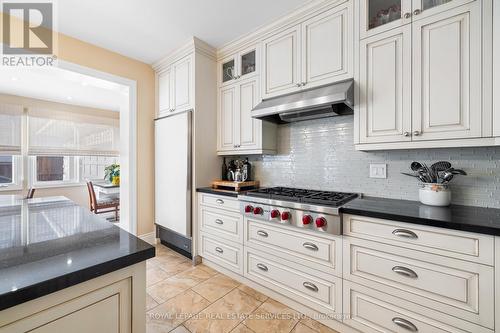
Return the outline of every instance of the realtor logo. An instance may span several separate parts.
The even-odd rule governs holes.
[[[3,54],[2,65],[11,66],[43,66],[47,65],[52,66],[55,59],[54,53],[54,7],[52,2],[20,2],[14,1],[2,1],[2,9],[4,16],[2,29],[3,45]]]

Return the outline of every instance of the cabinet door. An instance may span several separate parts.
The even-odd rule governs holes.
[[[176,112],[190,109],[193,107],[192,104],[193,93],[192,84],[192,58],[189,56],[183,59],[182,59],[177,62],[172,66],[173,84],[173,108]]]
[[[252,78],[254,79],[247,80],[238,84],[238,112],[236,112],[235,122],[236,126],[236,144],[240,150],[251,149],[260,149],[261,131],[261,121],[251,117],[251,110],[259,103],[259,97],[258,82],[257,78]]]
[[[411,23],[412,11],[411,0],[364,0],[359,1],[360,7],[360,38],[364,38]]]
[[[413,27],[413,109],[413,140],[424,140],[455,139],[481,136],[481,121],[482,115],[481,88],[482,84],[481,79],[481,8],[480,3],[476,2],[414,22]]]
[[[411,27],[407,25],[361,41],[360,46],[360,103],[359,107],[360,113],[360,142],[365,143],[398,142],[411,140]]]
[[[158,88],[157,86],[158,92],[158,107],[159,115],[169,112],[172,108],[171,99],[171,72],[169,68],[167,71],[161,72],[158,76],[158,82],[157,80]]]
[[[494,19],[493,24],[493,86],[493,91],[497,92],[500,91],[500,4],[498,1],[493,4],[493,8],[494,12],[493,15]],[[493,135],[500,138],[500,94],[497,93],[493,95]]]
[[[310,19],[302,24],[302,82],[305,83],[305,88],[309,88],[322,85],[352,77],[352,50],[353,46],[352,23],[352,2],[349,1],[326,12]]]
[[[447,11],[451,9],[465,4],[471,2],[475,1],[480,2],[477,0],[412,0],[412,10],[413,8],[412,16],[412,20],[415,21],[438,13]]]
[[[300,25],[284,31],[267,39],[263,43],[263,74],[262,78],[263,86],[263,98],[267,98],[297,91],[301,89],[299,82],[301,81],[300,72],[300,50],[299,45]]]
[[[220,90],[219,99],[219,117],[218,121],[219,125],[219,151],[228,150],[233,150],[236,145],[234,140],[235,136],[234,132],[236,107],[237,107],[236,85],[232,85],[227,87]]]
[[[238,79],[247,79],[254,76],[258,73],[259,67],[258,69],[259,64],[258,60],[259,54],[257,47],[252,47],[240,52],[238,56]]]
[[[218,66],[219,68],[219,78],[220,86],[224,86],[229,85],[234,83],[237,78],[238,75],[237,70],[237,59],[234,55],[230,57],[226,58],[221,61]]]

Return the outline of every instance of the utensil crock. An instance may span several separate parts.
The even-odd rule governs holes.
[[[429,183],[423,183],[421,188],[419,190],[419,199],[421,203],[432,206],[437,206],[442,207],[451,205],[451,191],[449,185],[445,184]]]

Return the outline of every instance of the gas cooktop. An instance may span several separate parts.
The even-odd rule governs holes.
[[[245,196],[250,197],[293,202],[312,204],[314,205],[331,206],[337,207],[357,197],[358,195],[353,193],[335,192],[302,189],[283,187],[273,187],[269,188],[263,188],[246,192]]]

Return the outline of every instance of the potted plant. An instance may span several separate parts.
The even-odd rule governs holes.
[[[104,179],[110,182],[114,185],[119,185],[120,183],[120,165],[118,164],[111,164],[105,168],[105,174]]]

